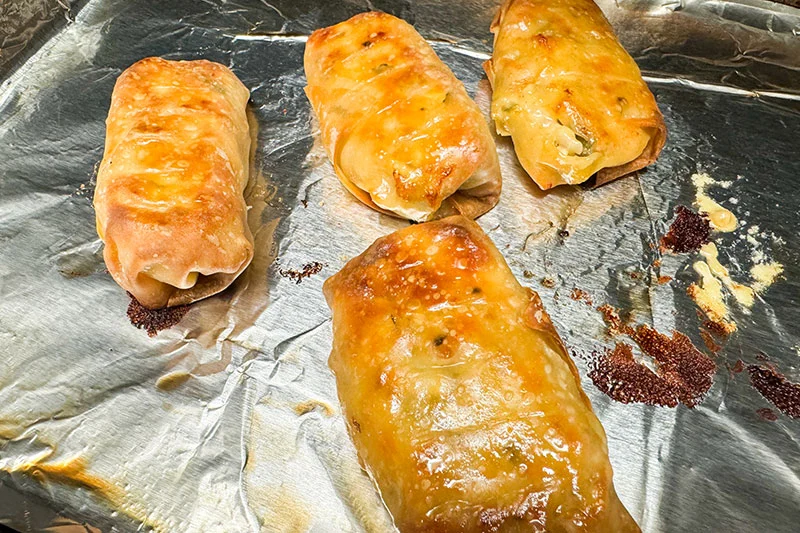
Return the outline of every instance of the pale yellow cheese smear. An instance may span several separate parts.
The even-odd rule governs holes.
[[[712,199],[706,195],[698,193],[695,204],[700,212],[708,215],[710,224],[713,228],[721,232],[732,232],[737,228],[738,222],[734,214],[727,209],[721,206]]]
[[[718,250],[716,246],[712,241],[703,246],[700,250],[701,255],[705,258],[711,273],[722,282],[735,298],[738,303],[748,308],[754,304],[755,298],[755,291],[751,288],[745,285],[733,281],[729,273],[728,269],[721,264],[718,259]]]
[[[752,259],[756,264],[749,270],[753,282],[750,286],[736,282],[731,278],[729,270],[719,262],[717,246],[712,241],[701,247],[700,253],[704,260],[694,263],[693,268],[700,276],[698,283],[690,286],[688,292],[699,307],[705,312],[709,319],[723,326],[730,332],[737,330],[736,324],[729,317],[729,309],[724,298],[723,287],[732,295],[741,306],[747,309],[754,305],[756,294],[763,292],[774,283],[783,272],[784,268],[782,264],[775,262],[766,263],[760,242],[755,238],[761,229],[757,226],[751,226],[745,236],[746,240],[755,247]],[[720,205],[706,194],[707,187],[715,186],[727,189],[733,183],[717,181],[706,173],[695,173],[691,178],[696,191],[695,206],[700,212],[706,214],[713,229],[722,232],[730,232],[737,229],[738,221],[733,213]]]
[[[694,283],[689,286],[688,291],[689,295],[704,312],[710,320],[724,327],[729,333],[735,331],[737,328],[736,324],[728,320],[729,311],[723,297],[721,282],[714,276],[708,264],[702,260],[694,263],[693,268],[701,277],[699,285]]]
[[[754,281],[752,287],[755,292],[762,292],[772,285],[779,276],[783,273],[784,269],[783,264],[776,262],[769,262],[771,263],[757,264],[752,267],[750,271],[750,274]]]
[[[738,222],[735,215],[730,211],[719,204],[706,194],[707,187],[711,185],[720,185],[706,173],[699,173],[693,175],[691,179],[696,189],[695,205],[701,213],[705,213],[709,218],[711,226],[718,231],[723,232],[730,232],[735,230],[738,226]]]

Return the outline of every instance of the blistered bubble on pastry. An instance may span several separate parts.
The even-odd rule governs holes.
[[[580,385],[578,374],[537,294],[520,285],[487,235],[474,222],[459,216],[409,227],[380,239],[325,283],[324,292],[333,315],[333,348],[330,359],[349,431],[364,466],[373,477],[400,531],[639,531],[615,493],[604,431]]]
[[[511,136],[520,163],[542,190],[563,184],[580,184],[596,174],[596,181],[599,185],[642,168],[655,161],[665,143],[666,129],[662,115],[635,62],[622,47],[601,11],[592,0],[506,0],[490,28],[495,35],[492,59],[483,65],[493,88],[492,113],[498,134]]]
[[[115,85],[107,122],[105,152],[98,174],[94,201],[98,234],[105,244],[104,257],[107,268],[117,283],[132,294],[144,306],[155,309],[189,303],[222,291],[247,267],[253,257],[253,238],[246,222],[247,207],[243,195],[248,179],[250,138],[246,110],[249,92],[231,71],[223,65],[207,61],[169,61],[158,58],[147,58],[136,63],[121,74]]]
[[[305,90],[319,121],[321,138],[337,175],[345,187],[363,203],[382,212],[417,222],[459,213],[474,219],[490,209],[498,202],[501,186],[500,169],[493,138],[486,120],[461,83],[414,28],[402,20],[384,13],[367,12],[336,25],[315,31],[307,41],[304,63],[308,84]]]

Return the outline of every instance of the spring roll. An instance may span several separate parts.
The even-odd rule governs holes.
[[[610,25],[593,0],[506,0],[495,17],[491,30],[494,34],[493,56],[484,66],[493,89],[492,114],[498,134],[512,137],[519,162],[542,190],[563,184],[580,184],[596,174],[596,184],[600,185],[647,166],[656,160],[665,142],[666,128],[661,113],[636,64],[618,41]]]
[[[108,117],[104,157],[99,169],[94,197],[97,231],[104,244],[104,260],[114,280],[149,309],[189,303],[224,290],[246,267],[253,257],[253,239],[246,220],[247,207],[242,193],[248,181],[250,136],[246,110],[249,92],[227,67],[208,61],[169,61],[158,58],[146,58],[134,64],[120,75],[114,89]]]
[[[325,283],[324,292],[333,315],[333,348],[330,359],[348,429],[363,464],[374,480],[399,529],[405,532],[472,532],[497,531],[632,532],[640,530],[615,494],[604,431],[579,383],[578,374],[536,293],[519,285],[495,246],[473,221],[457,216],[406,228],[380,239]]]
[[[315,31],[306,44],[304,63],[308,83],[305,90],[319,121],[322,141],[337,175],[346,188],[363,203],[384,213],[416,221],[422,221],[458,213],[474,218],[491,209],[499,199],[501,179],[496,149],[489,127],[476,104],[468,95],[464,87],[421,36],[406,22],[385,13],[367,12],[336,25]]]

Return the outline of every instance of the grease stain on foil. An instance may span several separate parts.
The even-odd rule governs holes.
[[[46,462],[55,453],[53,447],[35,460],[14,464],[9,461],[0,461],[0,470],[10,473],[24,473],[44,486],[53,485],[69,486],[86,490],[97,497],[105,501],[114,508],[122,511],[130,517],[157,532],[165,532],[171,529],[160,523],[147,518],[147,514],[140,506],[130,503],[126,493],[120,485],[90,473],[90,463],[85,457],[77,456],[55,462]]]
[[[671,338],[646,325],[632,326],[620,317],[619,311],[605,303],[599,307],[611,336],[625,335],[633,341],[654,366],[655,371],[634,358],[632,346],[618,341],[613,349],[607,349],[603,352],[593,352],[589,364],[590,370],[589,375],[596,387],[611,398],[622,403],[640,403],[674,408],[680,403],[692,408],[699,404],[712,386],[716,365],[714,361],[695,347],[686,335],[673,330]]]
[[[309,413],[316,411],[320,412],[327,417],[335,416],[336,412],[335,407],[325,401],[317,400],[306,400],[295,405],[294,409],[298,416],[302,416]]]
[[[183,372],[174,372],[161,376],[156,382],[156,387],[164,391],[172,391],[180,387],[186,383],[192,378],[191,374]]]

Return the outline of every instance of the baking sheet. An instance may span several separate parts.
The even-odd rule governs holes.
[[[492,0],[395,2],[255,1],[221,2],[92,0],[72,9],[70,23],[48,32],[32,57],[9,72],[0,86],[0,522],[24,531],[87,529],[109,531],[390,531],[390,519],[358,462],[341,418],[333,378],[326,365],[331,342],[330,316],[321,293],[322,281],[377,238],[407,224],[363,208],[340,185],[314,135],[315,125],[303,92],[302,54],[306,34],[368,9],[386,10],[415,24],[488,114],[489,88],[480,65],[492,48],[488,27],[496,7]],[[718,371],[707,399],[695,409],[618,404],[599,392],[587,377],[587,361],[577,358],[584,386],[607,432],[619,496],[645,531],[795,531],[800,517],[800,422],[782,415],[770,423],[755,412],[772,406],[727,365],[765,353],[790,379],[800,380],[798,301],[800,195],[796,191],[800,118],[800,11],[756,0],[734,2],[623,0],[599,2],[639,63],[665,115],[670,137],[659,161],[644,172],[597,189],[559,188],[544,195],[522,172],[507,139],[497,139],[505,186],[499,206],[479,220],[522,282],[539,292],[566,344],[579,355],[611,345],[598,312],[568,296],[575,286],[589,293],[596,304],[606,302],[633,312],[634,321],[686,333],[701,347],[696,308],[684,291],[695,278],[691,256],[664,256],[659,273],[651,267],[675,205],[691,205],[695,192],[689,177],[700,170],[732,183],[730,189],[709,192],[739,217],[744,229],[716,239],[734,278],[745,278],[755,246],[741,234],[756,224],[763,234],[758,246],[786,267],[784,275],[747,314],[732,306],[739,329],[716,358]],[[91,204],[92,178],[103,149],[104,123],[115,78],[130,64],[151,54],[173,59],[208,58],[230,66],[250,89],[258,139],[248,200],[256,244],[255,261],[229,291],[195,305],[179,325],[151,339],[124,316],[128,298],[104,270]],[[281,273],[315,261],[325,264],[321,272],[297,283]],[[659,285],[657,274],[676,278]]]

